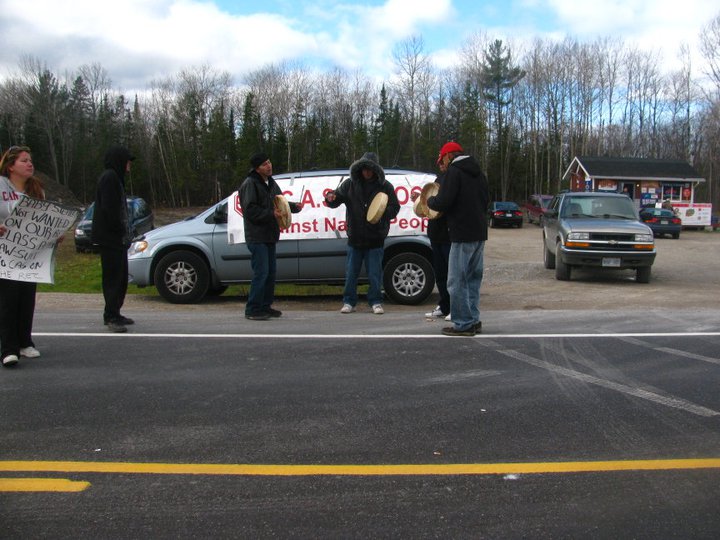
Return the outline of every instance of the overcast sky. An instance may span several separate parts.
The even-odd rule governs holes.
[[[468,36],[478,32],[522,46],[537,37],[559,39],[569,36],[588,42],[599,36],[610,36],[645,49],[652,48],[664,54],[666,68],[677,65],[677,52],[683,42],[692,49],[696,76],[704,69],[696,49],[701,28],[720,12],[719,0],[425,0],[376,0],[363,2],[318,0],[203,0],[71,0],[0,0],[0,80],[17,73],[21,55],[30,55],[45,63],[50,70],[61,75],[86,64],[99,63],[107,70],[115,88],[125,92],[146,89],[150,81],[176,75],[180,70],[203,65],[232,74],[235,84],[241,84],[246,73],[270,63],[295,60],[307,66],[328,69],[337,66],[385,79],[393,73],[392,47],[413,35],[422,35],[426,50],[441,68],[452,64]]]

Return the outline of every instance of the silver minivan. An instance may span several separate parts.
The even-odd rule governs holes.
[[[209,295],[220,295],[231,284],[251,282],[250,252],[243,242],[232,242],[232,234],[228,235],[228,211],[235,211],[236,193],[194,217],[156,229],[135,240],[128,251],[130,282],[142,287],[154,285],[162,296],[170,302],[179,304],[196,303]],[[277,246],[277,281],[302,284],[320,283],[339,284],[344,283],[347,239],[344,229],[345,208],[331,209],[324,205],[323,196],[326,191],[334,189],[348,176],[348,170],[329,170],[277,175],[273,177],[289,200],[303,202],[304,210],[292,218],[301,220],[282,233]],[[434,277],[430,244],[426,234],[427,221],[412,212],[411,192],[421,190],[426,183],[434,181],[435,175],[412,171],[385,169],[386,178],[393,184],[401,206],[400,214],[391,224],[390,234],[384,243],[383,280],[385,293],[392,301],[402,304],[417,304],[423,302],[434,290]],[[361,281],[367,280],[363,273]]]

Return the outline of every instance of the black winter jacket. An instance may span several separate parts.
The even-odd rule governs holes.
[[[127,164],[131,159],[131,154],[127,148],[120,146],[113,146],[107,152],[104,159],[105,170],[98,179],[91,233],[92,243],[105,247],[128,249],[131,238],[128,225],[127,205],[124,184],[124,176],[127,168]]]
[[[256,171],[252,170],[242,183],[239,189],[240,202],[243,212],[245,243],[277,243],[280,235],[280,228],[274,213],[274,196],[283,194],[281,189],[271,176],[266,183]],[[296,203],[289,203],[291,212],[296,213],[300,211]]]
[[[326,201],[329,207],[336,208],[342,204],[346,204],[346,217],[348,240],[348,245],[361,249],[367,249],[383,247],[385,239],[389,233],[390,221],[396,217],[400,209],[399,203],[392,184],[385,179],[384,170],[373,160],[364,156],[350,166],[350,177],[343,182],[335,192],[337,198],[332,202]],[[386,209],[382,217],[375,225],[367,221],[367,210],[375,195],[380,192],[388,194],[388,201]],[[368,181],[363,178],[362,171],[365,167],[375,172],[375,177]]]
[[[458,156],[450,164],[442,182],[441,187],[437,195],[428,199],[427,203],[428,207],[434,210],[443,212],[447,218],[450,238],[451,242],[471,242],[484,241],[488,239],[487,222],[487,209],[489,201],[488,184],[487,179],[476,160],[470,156]]]

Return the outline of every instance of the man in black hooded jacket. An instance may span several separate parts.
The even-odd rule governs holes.
[[[369,282],[367,300],[374,314],[383,314],[382,299],[382,261],[384,250],[384,242],[389,233],[390,221],[396,217],[400,210],[400,206],[392,184],[385,177],[384,169],[379,165],[377,155],[369,151],[350,166],[350,178],[346,179],[335,191],[328,192],[325,197],[327,205],[331,208],[335,208],[342,204],[346,204],[346,218],[348,242],[345,283],[341,313],[354,313],[357,300],[357,282],[364,260]],[[374,198],[380,192],[387,194],[387,205],[378,223],[370,223],[367,218],[368,209]]]
[[[131,237],[128,225],[128,217],[124,181],[125,175],[130,169],[131,162],[134,158],[125,146],[112,146],[106,153],[104,159],[105,169],[98,180],[92,226],[91,237],[93,244],[99,245],[102,273],[102,285],[105,304],[103,316],[104,322],[112,332],[126,332],[126,325],[133,324],[133,320],[123,316],[120,312],[127,292],[128,280],[128,269],[127,250],[130,244]]]

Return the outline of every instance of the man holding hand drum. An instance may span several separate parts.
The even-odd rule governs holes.
[[[265,320],[280,317],[282,312],[273,308],[276,273],[276,247],[280,234],[280,222],[285,224],[288,220],[282,207],[288,207],[292,213],[301,212],[302,203],[288,203],[284,200],[278,201],[277,197],[284,197],[278,185],[272,177],[272,164],[267,154],[261,152],[252,156],[250,162],[252,169],[239,188],[240,204],[242,208],[246,244],[251,254],[251,266],[253,274],[245,310],[245,318],[252,320]]]
[[[327,205],[333,209],[345,203],[348,242],[345,285],[343,295],[343,305],[340,311],[345,314],[354,312],[358,301],[357,288],[358,279],[364,260],[369,282],[367,300],[374,314],[383,314],[382,297],[382,264],[385,238],[389,235],[390,221],[399,214],[400,206],[392,184],[385,177],[384,169],[379,165],[376,153],[368,152],[350,166],[350,178],[346,179],[336,190],[328,192],[325,197]]]

